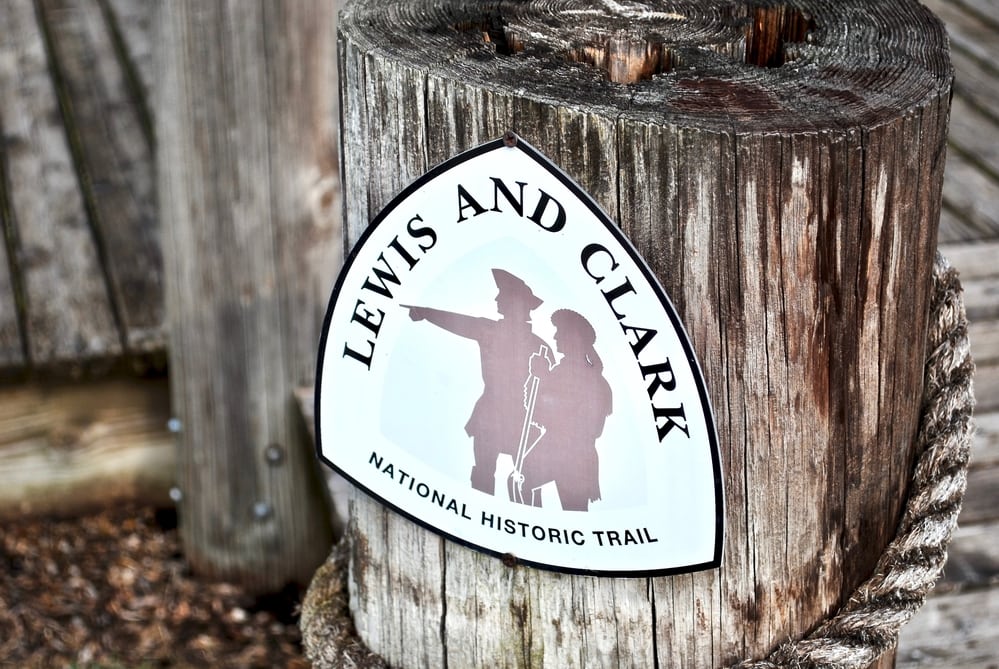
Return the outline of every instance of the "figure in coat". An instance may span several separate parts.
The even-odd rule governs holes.
[[[409,307],[410,318],[416,321],[424,320],[455,335],[475,341],[479,348],[483,389],[465,426],[465,431],[473,440],[474,463],[470,477],[472,488],[494,495],[497,458],[503,452],[515,457],[521,435],[525,412],[523,387],[525,379],[530,372],[531,355],[549,347],[532,331],[530,314],[543,303],[520,278],[504,270],[493,268],[492,273],[497,287],[496,302],[499,320],[473,316],[425,307]]]

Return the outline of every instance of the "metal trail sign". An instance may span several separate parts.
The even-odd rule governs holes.
[[[575,573],[634,576],[676,573],[717,567],[721,559],[723,500],[716,433],[706,388],[690,342],[668,297],[636,251],[593,199],[538,151],[510,134],[443,162],[398,195],[368,227],[343,268],[329,304],[320,350],[316,398],[316,432],[320,457],[367,492],[423,526],[473,548],[543,568]]]

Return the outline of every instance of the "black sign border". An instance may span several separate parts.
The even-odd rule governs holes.
[[[517,564],[560,573],[603,577],[642,578],[694,573],[717,568],[721,565],[724,540],[724,495],[716,423],[702,372],[688,335],[672,303],[658,279],[632,243],[589,194],[558,166],[518,135],[515,145],[511,147],[504,138],[496,139],[463,152],[437,165],[406,187],[382,209],[363,232],[347,256],[336,280],[325,315],[319,346],[314,401],[315,447],[318,458],[368,495],[407,519],[440,536],[471,549],[509,562],[511,554],[493,550],[444,531],[385,499],[362,484],[324,455],[322,448],[321,417],[321,398],[324,360],[331,321],[343,284],[359,252],[373,233],[389,214],[425,184],[469,160],[498,149],[522,151],[574,193],[607,228],[644,274],[646,280],[653,288],[679,337],[688,363],[695,372],[695,381],[703,413],[707,420],[707,429],[711,453],[716,508],[714,553],[711,561],[691,565],[651,570],[603,570],[575,568],[522,559],[514,555]]]

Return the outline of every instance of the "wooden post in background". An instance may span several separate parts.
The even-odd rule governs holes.
[[[766,654],[784,640],[801,637],[832,612],[868,573],[894,531],[911,469],[921,387],[929,283],[939,212],[951,74],[943,27],[919,3],[804,0],[784,4],[590,2],[482,4],[434,0],[400,3],[385,1],[352,2],[341,16],[342,148],[348,246],[393,196],[436,163],[512,129],[537,147],[589,191],[633,241],[669,292],[694,343],[717,416],[726,494],[726,542],[721,569],[647,580],[562,575],[516,567],[443,540],[357,493],[352,500],[349,540],[351,610],[361,639],[394,666],[628,666],[717,667]]]
[[[180,422],[180,527],[187,557],[197,571],[241,582],[258,591],[276,590],[289,581],[305,583],[326,554],[332,538],[325,489],[293,400],[293,388],[312,382],[323,310],[342,252],[336,157],[335,5],[301,0],[278,3],[205,3],[195,0],[167,3],[160,8],[155,109],[158,177],[170,336],[170,368],[174,409]]]

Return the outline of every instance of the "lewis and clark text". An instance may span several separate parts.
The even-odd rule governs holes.
[[[491,176],[488,182],[456,186],[455,199],[456,210],[453,221],[429,222],[416,212],[409,218],[405,236],[396,235],[381,252],[367,274],[355,302],[349,327],[345,333],[342,356],[370,370],[381,330],[388,315],[397,312],[394,293],[427,255],[431,253],[449,225],[474,225],[498,215],[509,216],[512,212],[524,223],[549,233],[557,233],[572,224],[562,204],[542,189],[517,180],[512,187],[501,179]],[[649,346],[659,334],[657,329],[634,322],[633,318],[642,316],[631,313],[640,301],[638,290],[611,249],[598,242],[590,242],[575,250],[581,280],[599,290],[608,309],[621,328],[647,390],[650,408],[660,442],[690,439],[684,404],[678,397],[676,376],[669,358],[651,354]],[[497,520],[504,532],[508,525]]]

